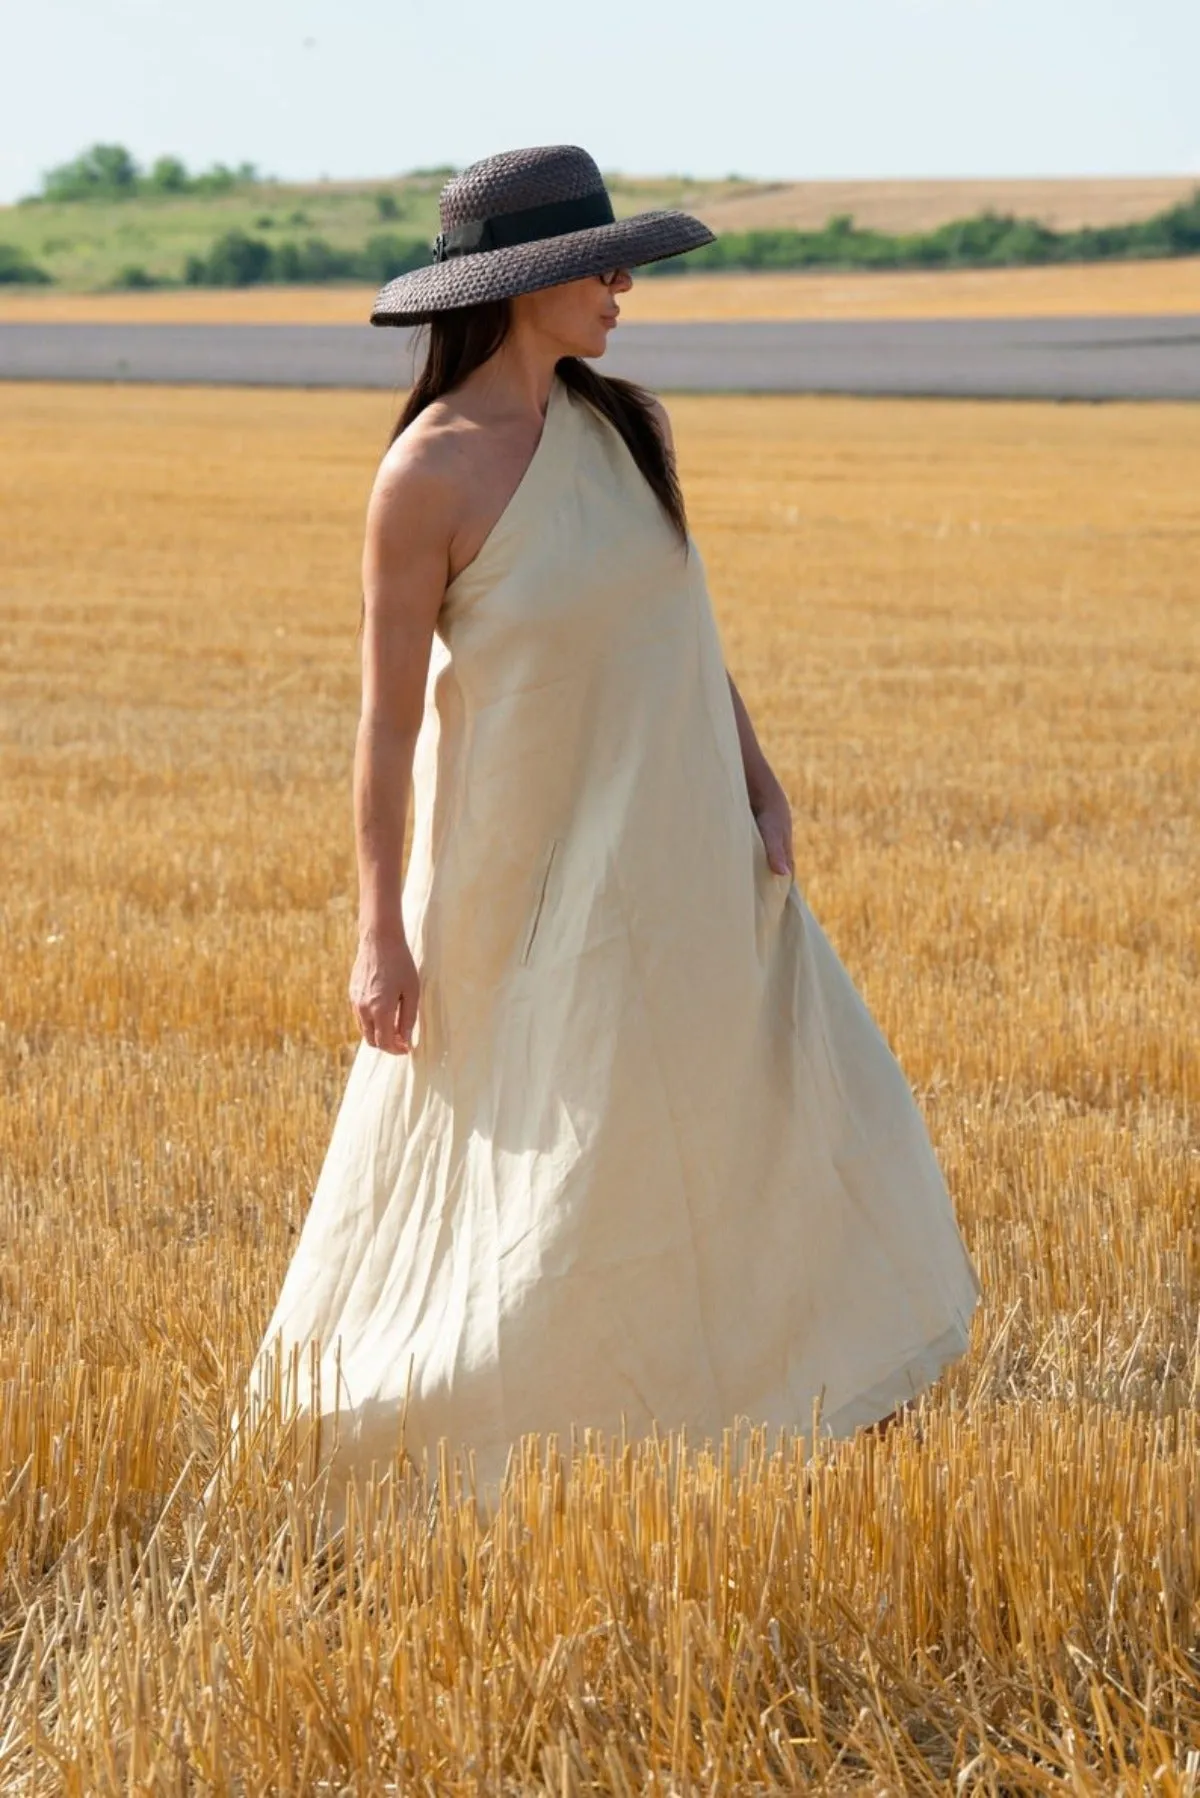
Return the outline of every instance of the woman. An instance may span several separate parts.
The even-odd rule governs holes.
[[[335,1479],[403,1451],[434,1466],[438,1441],[474,1455],[477,1490],[493,1489],[519,1436],[591,1426],[607,1434],[686,1426],[694,1442],[743,1419],[778,1426],[843,1435],[888,1417],[964,1350],[980,1288],[908,1083],[793,881],[790,811],[723,661],[699,551],[687,529],[665,409],[640,388],[596,373],[633,267],[710,242],[713,233],[685,212],[655,211],[617,222],[595,161],[574,145],[510,151],[473,164],[444,188],[434,263],[387,283],[370,316],[376,325],[429,322],[432,342],[370,494],[364,554],[363,698],[353,773],[360,887],[359,944],[349,990],[362,1035],[312,1204],[255,1364],[320,1381],[285,1390],[335,1427],[329,1465]],[[400,866],[411,778],[415,835],[402,891]]]

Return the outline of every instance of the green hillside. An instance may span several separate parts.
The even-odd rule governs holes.
[[[45,176],[41,192],[0,210],[0,284],[52,285],[67,291],[187,286],[240,287],[268,282],[381,284],[404,270],[426,264],[438,225],[438,196],[453,167],[427,168],[379,181],[295,184],[264,178],[249,163],[191,174],[177,158],[163,157],[143,170],[122,146],[97,144]],[[1057,230],[1035,219],[990,210],[907,234],[860,228],[849,214],[837,214],[818,229],[725,230],[712,245],[641,269],[644,275],[678,276],[701,270],[874,269],[987,267],[1200,255],[1200,193],[1197,186],[1189,198],[1135,223]],[[760,191],[763,184],[732,175],[722,180],[634,179],[613,173],[605,176],[618,217],[651,208],[680,207],[703,215],[717,203]]]
[[[331,278],[382,281],[403,268],[427,262],[438,226],[438,194],[455,169],[450,166],[412,171],[389,180],[296,184],[259,178],[244,164],[241,171],[220,168],[192,177],[173,159],[159,159],[190,185],[157,184],[116,146],[94,146],[62,169],[80,171],[78,181],[51,170],[41,193],[0,209],[0,281],[15,278],[4,273],[4,250],[67,290],[98,290],[118,285],[184,285],[189,259],[206,260],[229,233],[268,246],[276,256],[288,244],[313,267],[293,278],[321,280],[320,263],[363,254],[373,237],[391,240],[377,249],[376,263]],[[655,207],[701,208],[712,200],[755,190],[760,184],[736,177],[702,184],[678,179],[640,181],[605,174],[617,216]],[[101,177],[87,180],[87,169]]]

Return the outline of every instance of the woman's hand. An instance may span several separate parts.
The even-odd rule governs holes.
[[[402,929],[385,930],[366,926],[361,930],[358,949],[349,984],[349,997],[358,1019],[365,1042],[388,1053],[409,1053],[420,991],[420,978]]]
[[[751,808],[766,850],[769,864],[776,873],[794,874],[792,843],[792,817],[786,794],[775,776],[767,769],[751,797]]]

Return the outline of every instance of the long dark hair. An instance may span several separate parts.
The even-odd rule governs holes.
[[[651,409],[652,395],[638,383],[616,376],[601,375],[584,360],[570,355],[560,358],[555,368],[566,386],[586,400],[616,428],[680,538],[686,559],[688,552],[688,525],[682,491]],[[425,357],[387,441],[389,446],[425,407],[458,385],[501,347],[510,332],[512,312],[508,298],[448,310],[428,323],[429,340]]]

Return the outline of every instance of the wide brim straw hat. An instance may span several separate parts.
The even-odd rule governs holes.
[[[570,144],[515,148],[472,163],[445,184],[439,202],[441,228],[433,245],[433,262],[390,279],[377,293],[369,319],[373,325],[420,324],[452,309],[514,296],[616,267],[631,267],[672,257],[715,241],[715,233],[690,213],[675,209],[648,210],[617,220],[599,166],[584,149]]]

